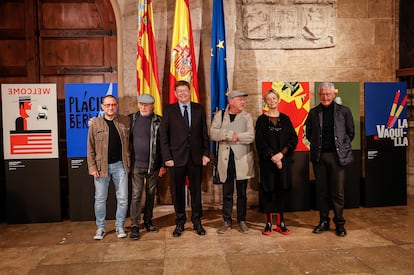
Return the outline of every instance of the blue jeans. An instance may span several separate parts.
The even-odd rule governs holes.
[[[96,224],[98,228],[105,228],[106,222],[106,204],[108,193],[109,184],[111,177],[114,183],[116,195],[117,203],[116,218],[115,227],[124,227],[125,220],[128,206],[128,179],[127,174],[123,166],[122,160],[108,165],[108,177],[102,177],[94,178],[95,192],[95,202],[94,206],[96,219]]]

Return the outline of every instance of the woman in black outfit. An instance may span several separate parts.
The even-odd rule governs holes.
[[[266,103],[268,107],[268,112],[258,117],[256,124],[256,136],[255,140],[260,162],[260,169],[261,187],[263,194],[264,209],[266,214],[266,223],[263,234],[268,235],[272,234],[272,215],[276,213],[276,231],[285,235],[290,233],[284,222],[284,200],[286,192],[289,191],[291,184],[291,170],[292,154],[296,147],[298,142],[298,138],[289,117],[285,114],[279,112],[278,107],[280,100],[279,94],[273,90],[268,90],[264,97]]]

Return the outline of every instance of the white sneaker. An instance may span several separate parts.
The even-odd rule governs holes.
[[[95,240],[102,240],[104,238],[105,234],[105,230],[102,228],[98,228],[94,237],[92,238]]]
[[[122,227],[118,227],[117,226],[116,231],[117,238],[123,238],[127,237],[127,235],[123,228]]]

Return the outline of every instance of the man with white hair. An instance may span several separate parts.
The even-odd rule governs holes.
[[[139,111],[129,115],[131,122],[131,153],[132,191],[130,208],[131,226],[130,238],[136,240],[140,238],[139,229],[141,214],[141,203],[144,186],[146,195],[143,218],[144,222],[144,228],[149,232],[158,232],[158,228],[152,224],[152,221],[155,195],[159,176],[160,178],[166,173],[166,169],[162,165],[162,161],[160,143],[160,131],[161,117],[154,113],[154,98],[148,94],[141,94],[138,98],[138,103]]]

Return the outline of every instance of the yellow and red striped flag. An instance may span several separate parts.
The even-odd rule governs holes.
[[[193,37],[189,4],[189,0],[176,0],[175,13],[174,19],[172,41],[170,67],[170,85],[169,102],[174,103],[178,101],[174,93],[174,86],[177,81],[184,80],[190,83],[191,91],[191,101],[199,103],[199,98],[198,81]]]
[[[153,22],[152,0],[139,0],[138,7],[138,30],[137,53],[137,61],[136,65],[137,75],[137,89],[138,95],[145,94],[149,94],[153,96],[155,100],[154,105],[154,113],[162,116],[162,108],[159,85],[158,68],[156,48],[155,33]]]

